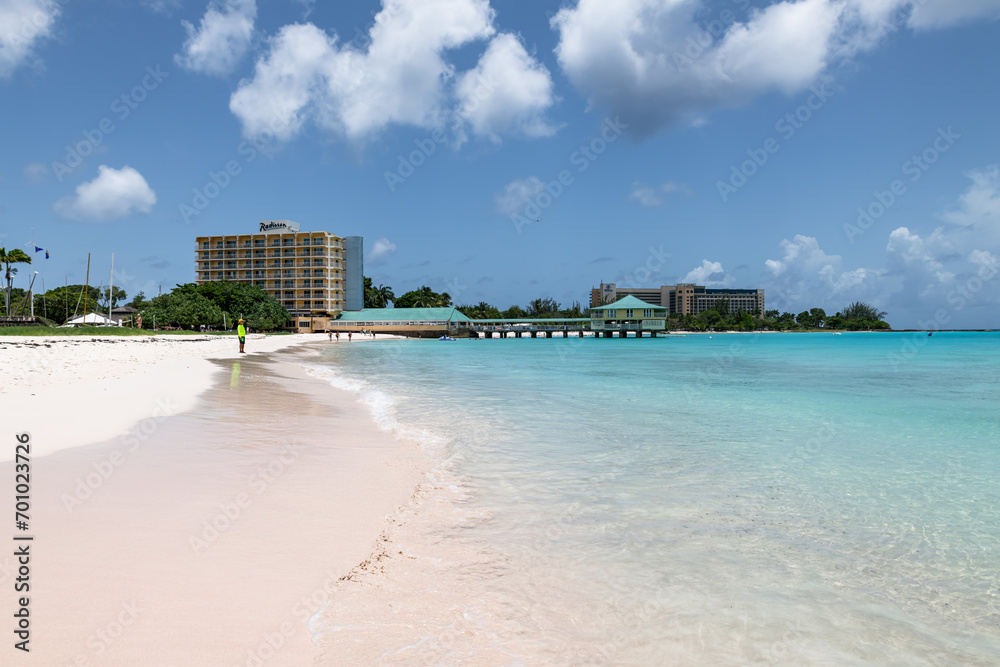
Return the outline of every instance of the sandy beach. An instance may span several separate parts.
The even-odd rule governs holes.
[[[9,440],[0,469],[2,479],[13,480],[14,435],[31,433],[30,536],[31,665],[310,665],[322,654],[309,622],[329,600],[335,583],[370,557],[394,514],[409,503],[428,466],[419,446],[379,429],[355,396],[308,375],[302,366],[320,345],[381,344],[383,339],[333,343],[320,336],[250,336],[246,355],[239,355],[232,337],[70,338],[0,338],[0,349],[8,379],[0,394],[3,431]],[[0,585],[9,591],[17,572],[17,561],[7,548],[0,560]],[[16,610],[13,595],[2,596],[3,613],[9,620]]]

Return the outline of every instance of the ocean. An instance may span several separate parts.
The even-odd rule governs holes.
[[[325,345],[314,372],[366,402],[382,427],[421,441],[436,463],[429,485],[394,538],[402,559],[368,588],[386,604],[395,604],[417,629],[365,628],[350,619],[352,606],[334,604],[315,619],[315,630],[326,637],[380,638],[379,662],[458,664],[478,657],[483,664],[898,665],[997,665],[1000,653],[1000,333],[717,334],[651,339],[529,339],[385,342]]]

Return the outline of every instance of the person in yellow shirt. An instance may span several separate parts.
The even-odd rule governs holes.
[[[244,347],[246,335],[246,330],[243,319],[240,319],[238,323],[237,331],[239,342],[239,353],[245,353]]]

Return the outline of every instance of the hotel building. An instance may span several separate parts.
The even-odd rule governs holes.
[[[363,263],[363,240],[361,236],[342,237],[326,232],[303,232],[297,223],[285,220],[261,221],[255,233],[204,236],[196,237],[196,282],[200,284],[223,280],[253,284],[262,288],[284,306],[293,317],[292,328],[300,330],[323,330],[329,319],[346,310],[361,310],[364,304]]]
[[[729,303],[729,312],[753,312],[758,309],[762,315],[765,311],[765,298],[763,289],[748,289],[708,288],[691,284],[664,285],[658,288],[618,288],[615,283],[607,284],[602,283],[599,288],[591,289],[590,307],[600,306],[630,295],[649,303],[667,308],[671,315],[696,314],[711,309],[718,300],[727,299]]]

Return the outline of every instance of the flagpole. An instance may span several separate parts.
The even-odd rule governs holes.
[[[108,319],[110,324],[113,307],[113,277],[114,257],[114,253],[112,253],[111,264],[111,274],[109,282],[109,310]]]
[[[88,253],[88,260],[86,276],[85,280],[86,284],[84,290],[84,325],[86,325],[86,321],[87,307],[89,292],[89,279],[90,257],[90,253]]]

